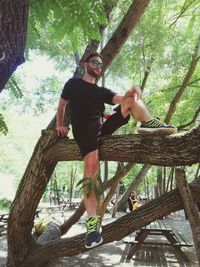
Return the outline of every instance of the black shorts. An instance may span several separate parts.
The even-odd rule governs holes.
[[[74,138],[76,141],[79,147],[82,157],[83,157],[88,154],[88,153],[97,149],[99,145],[99,141],[101,136],[110,135],[116,131],[119,128],[127,123],[128,123],[129,119],[130,119],[130,115],[129,115],[125,118],[121,115],[121,111],[120,106],[116,110],[116,112],[112,115],[103,123],[102,119],[94,119],[94,120],[90,122],[77,125],[72,125],[72,129]]]

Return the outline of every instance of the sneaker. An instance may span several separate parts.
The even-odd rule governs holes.
[[[99,245],[103,242],[103,238],[102,238],[100,233],[101,231],[101,229],[100,216],[93,216],[95,217],[90,217],[86,222],[86,229],[87,231],[85,239],[85,246],[86,248],[90,248],[95,247]]]
[[[143,134],[154,134],[165,135],[169,135],[173,134],[177,132],[177,128],[176,127],[172,125],[168,125],[162,122],[161,122],[159,118],[154,118],[146,122],[142,122],[139,129],[138,128],[138,133]]]

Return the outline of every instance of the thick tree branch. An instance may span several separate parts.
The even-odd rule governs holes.
[[[131,162],[138,163],[165,166],[178,166],[189,165],[200,162],[199,153],[200,155],[200,144],[199,140],[200,136],[200,125],[187,132],[179,134],[163,137],[152,135],[146,136],[138,135],[107,136],[101,139],[100,155],[100,159],[103,160]],[[44,153],[44,157],[45,161],[50,163],[53,162],[75,160],[82,160],[78,147],[75,141],[71,139],[61,138],[55,136],[51,141],[48,147],[45,148]]]
[[[183,208],[182,201],[178,189],[168,192],[158,198],[153,200],[134,211],[109,224],[103,226],[103,234],[102,234],[104,242],[101,244],[106,244],[112,242],[116,240],[120,240],[126,236],[146,225],[159,218],[167,215]],[[51,241],[46,244],[42,246],[38,246],[30,252],[30,254],[24,264],[20,267],[37,266],[39,265],[33,265],[39,262],[42,264],[47,258],[50,260],[56,257],[60,257],[76,255],[84,252],[87,250],[84,245],[85,233],[77,236],[69,238],[65,238],[55,241]],[[200,183],[199,178],[195,182],[190,185],[190,188],[195,202],[200,202]]]

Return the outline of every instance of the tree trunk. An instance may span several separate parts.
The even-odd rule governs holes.
[[[57,177],[55,173],[54,174],[54,204],[57,205],[57,204],[60,205],[61,203],[60,202],[59,187],[58,189]]]
[[[189,186],[186,179],[185,171],[180,169],[176,169],[176,180],[177,184],[183,203],[188,219],[189,220],[192,232],[194,244],[197,256],[200,265],[200,218],[199,211],[197,206],[194,202]]]
[[[117,210],[119,197],[120,189],[120,184],[118,183],[116,187],[115,194],[116,192],[116,196],[114,205],[112,213],[112,218],[115,218]]]
[[[196,171],[195,178],[197,178],[199,174],[200,166],[200,165],[199,163]]]
[[[27,0],[16,1],[16,0],[9,0],[4,1],[0,1],[0,92],[1,92],[14,71],[15,71],[20,64],[24,63],[25,59],[24,58],[24,52],[26,40],[27,30],[28,17],[29,1]]]
[[[109,174],[109,170],[108,161],[104,161],[104,181],[107,181],[108,179]]]
[[[167,181],[166,190],[166,192],[168,192],[170,187],[169,187],[171,182],[173,179],[174,172],[174,168],[171,168]],[[197,177],[196,175],[195,179]]]
[[[162,187],[162,167],[158,167],[157,170],[157,181],[158,195],[161,196],[163,192]]]

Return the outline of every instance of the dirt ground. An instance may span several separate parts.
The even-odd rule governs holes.
[[[127,246],[129,246],[124,243],[124,239],[119,241],[115,242],[98,247],[94,249],[83,254],[71,257],[61,258],[52,263],[47,267],[62,267],[67,266],[72,267],[89,267],[118,266],[124,267],[127,266],[147,266],[158,267],[167,266],[174,267],[178,266],[197,267],[200,265],[198,264],[194,247],[182,248],[182,249],[190,259],[190,263],[183,262],[179,255],[174,252],[172,248],[162,247],[142,247],[130,261],[131,262],[126,261],[127,250]],[[173,229],[177,230],[184,235],[189,242],[193,243],[191,231],[189,223],[185,218],[183,212],[178,212],[174,214],[169,216],[165,220],[169,226]],[[6,253],[7,247],[6,236],[0,238],[0,267],[5,267],[6,258],[7,252]],[[85,230],[84,227],[85,216],[83,216],[77,224],[70,229],[67,236],[72,236],[78,233],[84,233]],[[103,220],[103,224],[109,223],[114,219],[107,217]],[[71,211],[64,215],[67,217],[70,215]],[[124,214],[117,214],[118,218]]]

